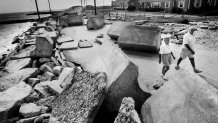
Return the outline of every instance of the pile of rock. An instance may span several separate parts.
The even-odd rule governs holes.
[[[66,46],[70,46],[65,43],[74,43],[77,49],[79,42],[74,41],[72,38],[58,38],[59,31],[56,25],[46,26],[44,22],[43,24],[36,24],[21,35],[16,37],[13,43],[18,43],[16,48],[11,53],[4,57],[1,61],[0,95],[0,122],[6,123],[10,122],[27,123],[31,122],[38,123],[42,123],[49,122],[50,117],[54,116],[58,118],[60,117],[60,105],[69,103],[75,110],[74,115],[70,118],[76,118],[75,121],[87,121],[95,119],[93,115],[96,111],[104,98],[106,83],[106,75],[102,73],[91,74],[82,70],[80,66],[71,62],[68,62],[62,52]],[[70,104],[72,100],[62,100],[67,95],[73,95],[70,99],[74,99],[75,103]],[[86,47],[88,41],[80,43],[80,47]],[[84,108],[84,112],[80,112],[82,107]],[[74,48],[74,45],[69,45]],[[46,22],[47,25],[50,22]],[[64,108],[70,108],[69,106]]]

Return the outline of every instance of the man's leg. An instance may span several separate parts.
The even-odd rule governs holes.
[[[195,65],[195,61],[194,58],[189,58],[190,61],[192,66],[195,73],[201,73],[203,71],[201,71],[197,69],[196,69]]]
[[[165,70],[163,74],[165,77],[166,72],[171,68],[169,66],[165,66]]]
[[[164,75],[165,67],[166,66],[163,66],[162,71],[162,75]]]
[[[175,69],[178,70],[180,69],[179,65],[183,59],[181,58],[183,57],[180,57],[177,62],[177,67],[176,65]]]

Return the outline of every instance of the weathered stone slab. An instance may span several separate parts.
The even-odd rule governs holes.
[[[79,47],[82,48],[88,48],[93,47],[93,44],[89,41],[80,41],[79,43]]]
[[[106,75],[102,73],[100,73],[92,75],[89,73],[85,71],[81,72],[83,73],[76,73],[75,77],[75,81],[73,85],[62,92],[60,96],[55,100],[52,106],[53,107],[52,114],[55,118],[59,119],[59,121],[64,122],[87,123],[91,123],[94,118],[97,111],[101,103],[104,98],[106,85]]]
[[[22,119],[21,119],[15,123],[33,123],[36,118],[38,118],[38,116],[34,117],[33,117]]]
[[[50,90],[57,95],[61,94],[62,93],[64,89],[60,87],[60,86],[57,80],[55,80],[53,81],[47,85]]]
[[[137,26],[129,25],[131,26],[127,26],[122,32],[118,40],[118,44],[122,47],[128,49],[135,50],[133,49],[147,51],[152,51],[157,52],[159,49],[161,42],[161,30],[159,27],[153,26]]]
[[[71,83],[72,85],[72,80],[74,76],[74,68],[64,68],[59,77],[58,82],[60,86],[64,89],[66,89]]]
[[[66,57],[64,56],[63,52],[60,52],[60,58],[64,61],[66,61]]]
[[[41,107],[36,105],[37,104],[31,103],[26,103],[22,104],[19,110],[19,113],[26,118],[32,117],[40,115],[41,111]]]
[[[74,41],[75,40],[71,37],[62,37],[58,39],[57,42],[59,44],[63,43],[68,42]]]
[[[151,107],[151,114],[145,114],[143,116],[143,120],[144,118],[147,123],[146,118],[146,117],[150,117],[148,116],[151,115],[154,123],[158,122],[177,123],[216,123],[218,120],[218,90],[209,84],[201,78],[196,74],[185,70],[181,70],[178,72],[154,94],[145,102],[150,106],[146,106],[143,111],[142,112],[146,111],[148,109],[146,107]]]
[[[78,41],[72,41],[74,42],[69,42],[63,43],[57,48],[60,50],[71,50],[79,48],[78,47]]]
[[[115,120],[114,123],[121,123],[119,122],[124,123],[141,123],[140,119],[138,114],[134,108],[135,107],[134,100],[130,97],[127,97],[123,98],[119,111],[118,115]]]
[[[94,17],[90,17],[87,22],[87,29],[90,30],[92,29],[95,30],[99,29],[104,27],[105,23],[104,18],[103,16],[92,16]]]
[[[133,25],[135,24],[131,22],[114,22],[111,26],[107,33],[110,38],[116,40],[118,40],[119,36],[120,36],[122,31],[125,30],[126,26]]]
[[[2,122],[8,119],[8,118],[12,118],[15,115],[19,114],[18,110],[17,109],[22,101],[27,97],[29,96],[32,90],[32,89],[29,85],[24,82],[21,82],[3,92],[0,92],[0,122]]]
[[[31,58],[25,58],[25,59],[11,60],[7,62],[5,69],[10,73],[20,70],[24,68],[31,67]]]
[[[37,76],[38,70],[37,68],[27,68],[20,70],[12,73],[6,76],[1,78],[0,81],[0,92],[1,92],[15,85],[16,84],[17,84],[22,81],[27,81],[28,78],[32,78]]]

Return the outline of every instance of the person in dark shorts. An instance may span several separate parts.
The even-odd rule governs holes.
[[[175,59],[174,54],[173,56],[172,50],[169,45],[170,41],[170,37],[168,37],[170,36],[166,37],[162,40],[165,40],[163,41],[161,47],[160,45],[159,58],[159,63],[161,63],[161,60],[163,64],[162,73],[161,77],[165,80],[167,81],[168,80],[166,76],[165,77],[166,72],[170,69],[170,66],[172,62],[172,56],[174,60]]]
[[[189,58],[189,59],[193,68],[194,72],[197,73],[201,73],[202,71],[197,69],[195,66],[194,56],[195,52],[194,48],[196,39],[194,35],[194,32],[198,30],[194,27],[190,27],[189,31],[184,35],[183,40],[182,49],[180,54],[180,58],[178,59],[177,64],[175,67],[176,70],[179,70],[180,69],[179,65],[183,59],[187,58],[188,56]]]

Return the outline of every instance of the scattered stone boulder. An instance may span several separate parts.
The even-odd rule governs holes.
[[[1,92],[15,85],[16,84],[17,84],[22,81],[26,81],[29,79],[27,78],[32,78],[37,76],[38,72],[38,69],[36,68],[27,68],[20,70],[12,73],[8,75],[1,78],[0,79],[0,92]]]
[[[10,118],[15,117],[19,114],[19,107],[22,103],[23,100],[30,95],[32,90],[31,86],[30,86],[24,82],[21,82],[17,84],[3,92],[0,92],[0,122],[3,122]]]
[[[42,75],[47,78],[45,79],[48,81],[49,81],[53,80],[55,76],[52,72],[46,72]]]
[[[26,103],[22,104],[20,108],[19,113],[26,118],[32,117],[40,115],[41,111],[41,107],[36,105],[37,104],[31,103]]]
[[[71,83],[72,85],[72,80],[74,76],[74,68],[64,68],[59,77],[58,82],[60,86],[64,89],[66,89]]]
[[[36,78],[29,78],[28,80],[28,84],[32,87],[33,87],[37,84],[40,83],[40,79]]]
[[[141,123],[140,119],[138,114],[134,108],[135,107],[134,102],[134,100],[130,97],[127,97],[123,98],[119,111],[118,115],[115,120],[114,123]]]
[[[42,97],[48,97],[53,95],[53,94],[49,89],[47,86],[50,82],[51,84],[51,81],[44,81],[46,82],[42,82],[36,85],[35,84],[34,90],[39,93]]]
[[[25,98],[23,102],[28,103],[36,102],[37,101],[41,99],[40,95],[36,92],[33,90],[32,90],[31,94],[27,97]]]
[[[31,59],[29,58],[23,58],[25,59],[12,60],[8,61],[6,65],[5,69],[10,73],[20,70],[24,68],[31,67]]]
[[[55,66],[53,69],[53,73],[57,76],[59,76],[63,69],[63,67],[61,66]]]
[[[93,75],[85,71],[81,72],[83,73],[76,73],[75,76],[75,80],[74,84],[62,92],[59,96],[54,102],[52,106],[52,115],[56,118],[61,122],[71,122],[80,123],[78,122],[87,123],[92,122],[99,107],[104,98],[107,80],[106,82],[106,74],[102,73],[97,73]]]
[[[51,62],[51,58],[40,58],[39,61],[40,66],[41,65],[47,63],[47,62]]]
[[[99,29],[104,27],[105,23],[104,18],[103,16],[92,16],[94,17],[90,17],[87,22],[87,29],[90,30],[92,29],[95,30]]]
[[[52,68],[47,64],[42,64],[44,65],[40,66],[39,70],[43,72],[43,73],[48,72],[53,72]]]
[[[62,93],[64,89],[60,87],[59,82],[58,84],[58,80],[55,80],[53,81],[47,85],[50,90],[51,91],[53,91],[51,92],[57,95],[61,94]]]
[[[218,90],[204,80],[196,74],[185,70],[180,70],[166,83],[154,94],[148,99],[146,101],[142,109],[142,115],[143,121],[148,122],[147,119],[151,120],[150,118],[151,116],[154,123],[159,122],[176,123],[174,122],[191,123],[216,123],[218,120]]]

